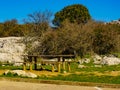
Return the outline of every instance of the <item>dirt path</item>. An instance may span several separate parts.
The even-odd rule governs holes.
[[[21,82],[17,82],[9,81],[1,80],[0,83],[0,90],[120,90],[120,89],[110,88],[103,88],[93,87],[81,86],[77,86],[63,85],[48,84],[35,83]]]

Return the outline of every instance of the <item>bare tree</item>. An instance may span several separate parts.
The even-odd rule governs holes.
[[[27,53],[33,53],[33,51],[37,52],[35,51],[38,46],[37,47],[38,43],[40,46],[41,39],[43,36],[44,32],[45,32],[50,28],[49,25],[51,19],[52,13],[49,11],[40,12],[42,11],[36,11],[38,12],[35,12],[31,14],[29,14],[27,19],[25,20],[24,20],[26,24],[28,24],[30,26],[29,31],[30,29],[29,33],[26,34],[23,40],[26,45],[26,49]]]

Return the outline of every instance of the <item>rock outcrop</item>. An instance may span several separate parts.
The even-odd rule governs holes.
[[[25,46],[22,42],[23,38],[21,37],[7,37],[3,38],[0,38],[0,62],[10,62],[10,63],[14,62],[12,63],[17,62],[22,62],[23,60],[23,56],[21,55],[23,55],[25,50]],[[106,56],[102,57],[98,55],[95,55],[91,58],[93,58],[93,63],[95,64],[99,64],[106,65],[104,64],[109,65],[116,65],[120,64],[120,58],[118,58],[114,56]],[[88,63],[92,62],[91,61],[90,59],[85,58],[80,60],[79,59],[79,64]],[[33,46],[36,45],[35,42]]]
[[[87,58],[82,59],[77,61],[78,61],[80,65],[78,66],[80,69],[81,67],[85,67],[80,64],[89,63],[92,62],[95,65],[95,67],[101,67],[101,66],[99,66],[99,65],[119,65],[120,64],[120,58],[117,57],[117,56],[114,56],[114,55],[100,56],[100,55],[95,55],[91,57],[91,59],[87,59]],[[97,66],[98,65],[98,66]]]
[[[20,37],[6,37],[4,38],[0,38],[0,61],[3,62],[7,62],[5,61],[12,62],[18,62],[23,61],[23,57],[22,56],[20,56],[24,54],[25,46],[22,42],[22,38]]]

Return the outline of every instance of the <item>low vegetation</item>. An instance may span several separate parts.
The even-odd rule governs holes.
[[[72,72],[87,72],[85,73],[90,72],[97,72],[95,71],[100,72],[101,72],[101,73],[115,71],[119,71],[120,65],[114,65],[110,66],[106,65],[98,65],[101,67],[95,67],[95,65],[93,64],[84,64],[85,67],[83,68],[78,68],[78,63],[73,63],[72,62],[71,67]]]
[[[119,81],[120,75],[120,69],[119,71],[120,65],[107,66],[107,65],[100,67],[93,67],[95,66],[91,63],[92,64],[83,64],[87,67],[83,68],[78,68],[78,63],[72,63],[71,66],[71,72],[65,74],[61,73],[55,75],[49,74],[47,75],[48,74],[43,75],[45,74],[42,74],[37,77],[38,81],[39,79],[42,80],[58,80],[67,81],[82,82],[87,82],[102,83],[116,84],[120,84],[120,79]],[[17,67],[13,66],[5,66],[3,67],[2,65],[1,70],[5,69],[3,70],[14,69],[20,69],[21,71],[22,67],[21,66]],[[14,75],[10,73],[10,74],[5,75],[1,75],[1,77],[6,77],[17,78],[17,77],[19,78],[19,76],[15,75],[17,74]],[[52,69],[48,66],[44,66],[45,70],[49,70],[45,73],[50,72],[52,71],[48,71]],[[24,78],[22,77],[20,77],[20,78]],[[38,71],[41,72],[43,71]]]
[[[88,82],[101,83],[117,84],[120,84],[120,79],[119,81],[120,76],[109,76],[105,75],[101,76],[97,76],[93,74],[71,74],[67,76],[61,75],[56,76],[52,77],[48,77],[44,76],[39,77],[39,79],[50,80],[58,80],[69,81],[82,82]]]

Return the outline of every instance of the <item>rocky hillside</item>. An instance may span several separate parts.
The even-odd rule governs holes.
[[[23,59],[22,55],[24,54],[25,46],[22,42],[22,38],[20,37],[7,37],[3,38],[0,38],[0,62],[19,62],[23,61]],[[96,56],[92,57],[94,61],[94,64],[110,65],[116,65],[120,64],[120,58],[119,58],[112,56],[106,56],[102,57],[98,55],[94,55]],[[83,62],[88,63],[91,61],[88,59],[82,59],[84,60],[79,60],[80,64],[85,63]]]
[[[0,38],[0,61],[3,62],[7,61],[10,62],[16,62],[14,61],[18,62],[23,60],[24,59],[20,56],[23,54],[24,54],[25,46],[22,42],[21,44],[22,38],[20,37],[6,37],[4,38]]]

